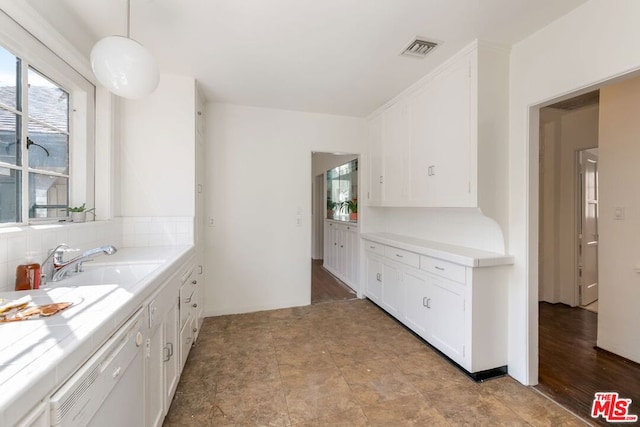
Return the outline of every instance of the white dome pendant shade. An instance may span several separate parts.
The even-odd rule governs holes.
[[[159,82],[159,70],[153,55],[139,43],[132,39],[122,36],[109,36],[98,41],[92,49],[90,56],[92,70],[100,83],[113,93],[124,98],[137,99],[147,96],[155,90]]]
[[[91,67],[98,81],[111,92],[124,98],[137,99],[147,96],[155,90],[159,82],[159,70],[154,57],[146,48],[130,37],[131,0],[127,0],[127,36],[109,36],[98,41],[92,49],[90,56]]]

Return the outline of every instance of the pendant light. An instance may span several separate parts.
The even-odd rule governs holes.
[[[137,99],[147,96],[155,90],[159,82],[159,73],[157,64],[153,56],[146,48],[136,41],[130,38],[131,2],[127,0],[127,37],[115,35],[100,39],[93,47],[90,55],[91,67],[98,81],[111,92],[124,98]]]

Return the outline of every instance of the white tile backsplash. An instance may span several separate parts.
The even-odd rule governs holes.
[[[27,252],[35,252],[35,261],[41,263],[44,259],[48,251],[60,243],[66,243],[72,247],[84,250],[109,244],[119,247],[133,247],[166,246],[193,244],[193,217],[125,217],[107,221],[93,221],[76,224],[51,224],[20,227],[0,227],[0,292],[13,291],[15,284],[15,272],[17,265],[24,263]]]

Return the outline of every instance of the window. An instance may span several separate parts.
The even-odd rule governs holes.
[[[4,40],[0,31],[0,225],[12,223],[25,223],[41,220],[56,220],[68,217],[67,209],[71,204],[93,203],[93,188],[87,184],[93,182],[94,87],[60,58],[34,39],[22,39],[13,35]]]

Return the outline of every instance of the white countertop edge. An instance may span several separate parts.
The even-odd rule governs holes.
[[[458,246],[437,242],[419,239],[406,236],[389,233],[362,233],[361,238],[365,240],[383,244],[427,256],[440,259],[468,267],[487,267],[513,264],[514,260],[513,256],[496,253],[477,249]]]

